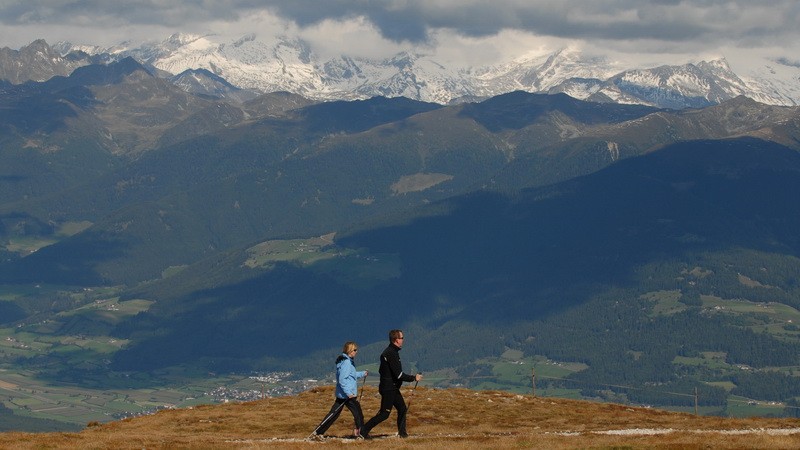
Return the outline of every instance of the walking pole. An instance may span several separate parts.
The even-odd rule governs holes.
[[[368,375],[367,373],[364,377],[364,379],[362,385],[361,393],[359,394],[358,401],[360,402],[364,392],[364,388],[366,384],[366,379]]]
[[[406,409],[406,415],[407,415],[411,405],[411,401],[413,400],[413,395],[416,389],[418,384],[418,380],[416,380],[415,383],[414,387],[409,395],[409,398]]]
[[[344,406],[346,402],[346,401],[340,404],[336,409],[332,411],[327,415],[325,417],[309,436],[309,438],[311,438],[318,434],[317,433],[317,432],[322,425],[328,420],[332,417],[340,412]]]

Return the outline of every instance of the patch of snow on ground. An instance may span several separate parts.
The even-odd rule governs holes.
[[[720,429],[716,430],[712,429],[706,430],[679,430],[667,428],[665,429],[646,429],[635,428],[629,429],[598,431],[593,431],[594,434],[619,435],[655,435],[666,434],[683,431],[700,434],[706,434],[715,433],[733,435],[758,434],[781,435],[800,434],[800,428],[784,428],[772,429],[766,428],[744,429],[738,429],[728,430]],[[564,435],[575,435],[567,433],[558,433]]]

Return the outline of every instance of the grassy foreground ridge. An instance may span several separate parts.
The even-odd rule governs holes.
[[[363,448],[426,448],[438,447],[456,449],[501,448],[705,448],[800,448],[800,419],[736,419],[698,416],[689,414],[603,403],[536,397],[497,391],[476,391],[457,389],[404,388],[404,395],[410,404],[408,423],[410,438],[402,440],[396,436],[395,413],[372,431],[375,440],[357,441],[348,438],[352,425],[352,417],[345,410],[322,443],[305,439],[327,412],[333,397],[333,387],[310,389],[296,396],[279,397],[250,402],[167,410],[152,415],[104,424],[90,424],[79,433],[0,433],[0,447],[10,449],[51,448],[114,449],[174,448],[334,448],[356,446]],[[365,415],[368,419],[379,407],[379,397],[374,387],[367,387],[361,401]]]

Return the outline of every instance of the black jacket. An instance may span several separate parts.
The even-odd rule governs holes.
[[[400,348],[391,343],[382,353],[380,359],[379,373],[380,377],[379,388],[380,391],[393,390],[398,390],[404,381],[407,382],[416,381],[415,375],[403,373],[399,352]]]

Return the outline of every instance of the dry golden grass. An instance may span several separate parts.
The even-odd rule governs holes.
[[[0,447],[9,449],[72,448],[90,449],[217,448],[255,449],[264,448],[306,449],[311,448],[447,448],[451,449],[564,448],[729,448],[800,449],[800,419],[730,419],[706,417],[612,404],[535,397],[492,391],[479,392],[459,389],[438,390],[419,387],[413,393],[409,388],[403,389],[406,400],[411,401],[408,426],[411,437],[404,439],[396,437],[396,413],[372,431],[373,440],[359,441],[347,438],[352,429],[352,417],[346,409],[326,434],[330,437],[322,442],[305,440],[328,411],[333,399],[333,387],[314,389],[292,397],[273,398],[247,403],[207,406],[165,411],[149,416],[89,427],[78,433],[48,433],[44,434],[0,433]],[[377,411],[379,400],[375,387],[367,387],[362,402],[367,420]]]

